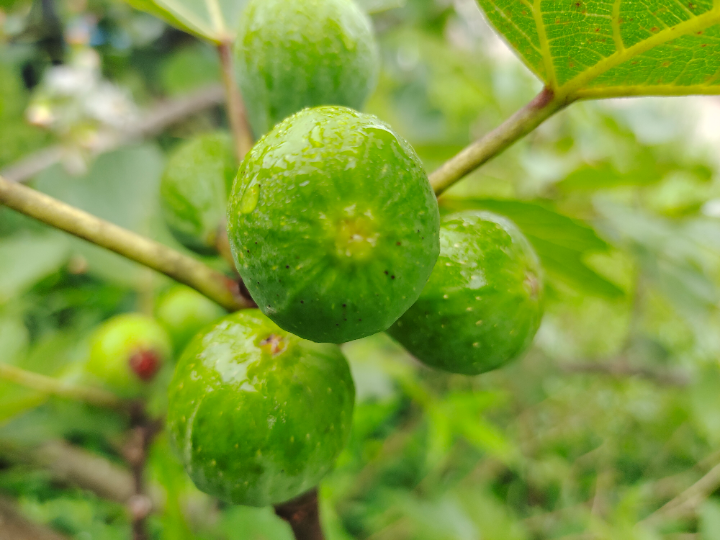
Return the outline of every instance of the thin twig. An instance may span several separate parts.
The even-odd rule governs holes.
[[[438,196],[462,178],[510,146],[515,142],[533,130],[551,116],[565,107],[567,103],[555,97],[552,91],[546,88],[527,105],[512,116],[497,128],[482,138],[467,147],[430,175],[430,182],[435,192]]]
[[[317,489],[314,489],[297,498],[280,505],[275,506],[275,513],[284,520],[291,526],[296,540],[324,540],[324,535],[321,526],[319,515],[318,494]]]
[[[32,372],[4,363],[0,363],[0,379],[11,382],[46,395],[54,396],[84,402],[92,405],[119,410],[125,409],[128,405],[113,394],[100,389],[72,384],[55,378]]]
[[[17,509],[12,501],[5,497],[0,497],[0,540],[68,540],[67,538],[48,528],[32,522],[25,518]]]
[[[184,97],[160,103],[140,116],[140,120],[125,131],[101,133],[98,137],[95,145],[89,149],[91,156],[96,156],[116,149],[133,141],[156,135],[175,123],[204,110],[222,103],[225,95],[223,87],[219,85],[212,85]],[[60,162],[65,152],[63,145],[55,145],[38,151],[3,169],[0,175],[12,182],[26,182],[42,171]]]
[[[16,183],[11,183],[0,177],[0,202],[21,213],[107,249],[162,273],[179,282],[190,286],[227,309],[232,311],[252,306],[250,302],[239,294],[237,283],[202,263],[157,242],[100,219],[37,191]]]
[[[566,363],[560,365],[560,369],[566,373],[589,374],[598,374],[605,375],[617,378],[634,377],[643,378],[664,386],[685,387],[691,383],[690,377],[686,373],[663,370],[657,370],[645,367],[634,367],[622,362],[605,363],[595,362],[583,362],[581,363]]]
[[[221,43],[217,46],[222,70],[223,81],[225,88],[227,108],[227,113],[235,141],[238,158],[242,160],[253,145],[253,138],[245,107],[236,79],[233,65],[232,42],[227,41]]]

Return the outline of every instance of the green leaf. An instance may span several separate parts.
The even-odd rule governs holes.
[[[720,71],[716,60],[720,54],[720,3],[712,0],[675,1],[671,0],[599,0],[478,0],[492,25],[505,38],[529,69],[558,96],[568,99],[647,95],[720,94]]]
[[[587,266],[584,261],[587,254],[594,252],[606,252],[611,247],[588,225],[535,203],[511,200],[485,199],[463,199],[441,198],[440,203],[443,208],[452,210],[473,209],[484,209],[507,217],[519,227],[534,247],[549,278],[553,280],[559,280],[584,292],[609,298],[619,298],[625,294],[622,289]]]
[[[367,13],[372,14],[379,13],[404,6],[407,0],[356,0],[357,4]]]
[[[247,0],[127,0],[128,3],[137,9],[147,12],[163,19],[170,24],[178,28],[215,43],[220,43],[234,40],[240,14]]]

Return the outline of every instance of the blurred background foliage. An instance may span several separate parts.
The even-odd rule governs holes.
[[[320,491],[323,516],[329,539],[528,540],[535,539],[680,540],[720,538],[720,189],[720,102],[715,98],[650,98],[576,104],[454,187],[440,200],[443,211],[481,207],[509,216],[522,228],[540,255],[546,274],[546,316],[531,351],[508,368],[474,378],[449,375],[423,368],[383,334],[345,345],[359,391],[352,440]],[[221,107],[215,105],[175,123],[160,133],[101,154],[102,142],[169,100],[219,84],[219,69],[213,47],[117,0],[60,0],[48,15],[48,1],[4,0],[0,2],[0,171],[52,147],[58,162],[33,176],[32,186],[122,226],[147,234],[180,250],[158,217],[158,182],[168,151],[189,136],[227,126]],[[540,85],[488,28],[474,0],[407,0],[402,6],[373,15],[382,49],[382,75],[366,109],[389,123],[413,144],[430,171],[503,120],[537,94]],[[119,312],[152,312],[169,281],[143,268],[0,208],[0,361],[68,380],[76,379],[87,351],[87,336],[102,321]],[[124,506],[77,487],[40,460],[27,458],[45,443],[62,439],[122,466],[123,418],[83,405],[54,400],[7,383],[0,383],[0,496],[14,499],[23,515],[74,539],[128,539],[129,523]],[[154,445],[147,474],[162,510],[150,520],[154,538],[290,540],[290,529],[267,509],[227,507],[194,490],[162,436]],[[223,261],[207,258],[207,262],[223,269]]]

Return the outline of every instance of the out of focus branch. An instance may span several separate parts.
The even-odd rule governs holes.
[[[133,141],[156,135],[172,125],[184,119],[223,102],[225,94],[222,85],[212,85],[187,96],[161,103],[141,116],[138,122],[122,133],[110,132],[99,135],[97,144],[90,149],[90,153],[94,156],[114,150]],[[64,153],[62,146],[58,145],[49,147],[29,155],[4,169],[0,175],[12,182],[25,182],[44,170],[60,162]]]
[[[316,488],[296,498],[283,504],[275,506],[275,511],[276,515],[288,523],[292,529],[294,536],[296,540],[324,540],[325,537],[321,527],[319,514],[318,495]]]
[[[640,367],[634,367],[622,362],[605,363],[595,362],[583,362],[579,363],[566,363],[560,365],[560,369],[564,372],[572,374],[598,374],[618,378],[636,377],[643,378],[664,386],[685,387],[691,383],[690,377],[686,374],[681,372],[664,370],[655,370],[650,368]]]
[[[0,497],[0,540],[67,540],[67,538],[52,530],[27,520],[17,509],[12,501],[5,497]]]

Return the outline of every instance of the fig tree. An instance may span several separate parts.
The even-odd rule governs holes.
[[[533,249],[518,228],[505,218],[484,211],[466,211],[450,215],[443,219],[440,231],[441,252],[434,270],[419,299],[387,332],[422,362],[432,367],[455,373],[478,374],[500,367],[521,354],[530,344],[540,324],[542,315],[542,286],[540,265]]]
[[[250,293],[262,311],[284,329],[311,341],[342,343],[386,330],[418,297],[431,272],[439,251],[439,215],[437,202],[420,161],[411,146],[377,118],[341,107],[321,107],[305,110],[283,121],[255,145],[240,167],[228,206],[228,234],[237,269]]]
[[[277,504],[291,499],[314,487],[331,468],[349,436],[354,402],[354,387],[347,362],[336,345],[309,342],[282,330],[257,309],[240,311],[223,318],[194,337],[178,362],[169,392],[168,427],[187,472],[199,489],[230,503],[254,506]]]

